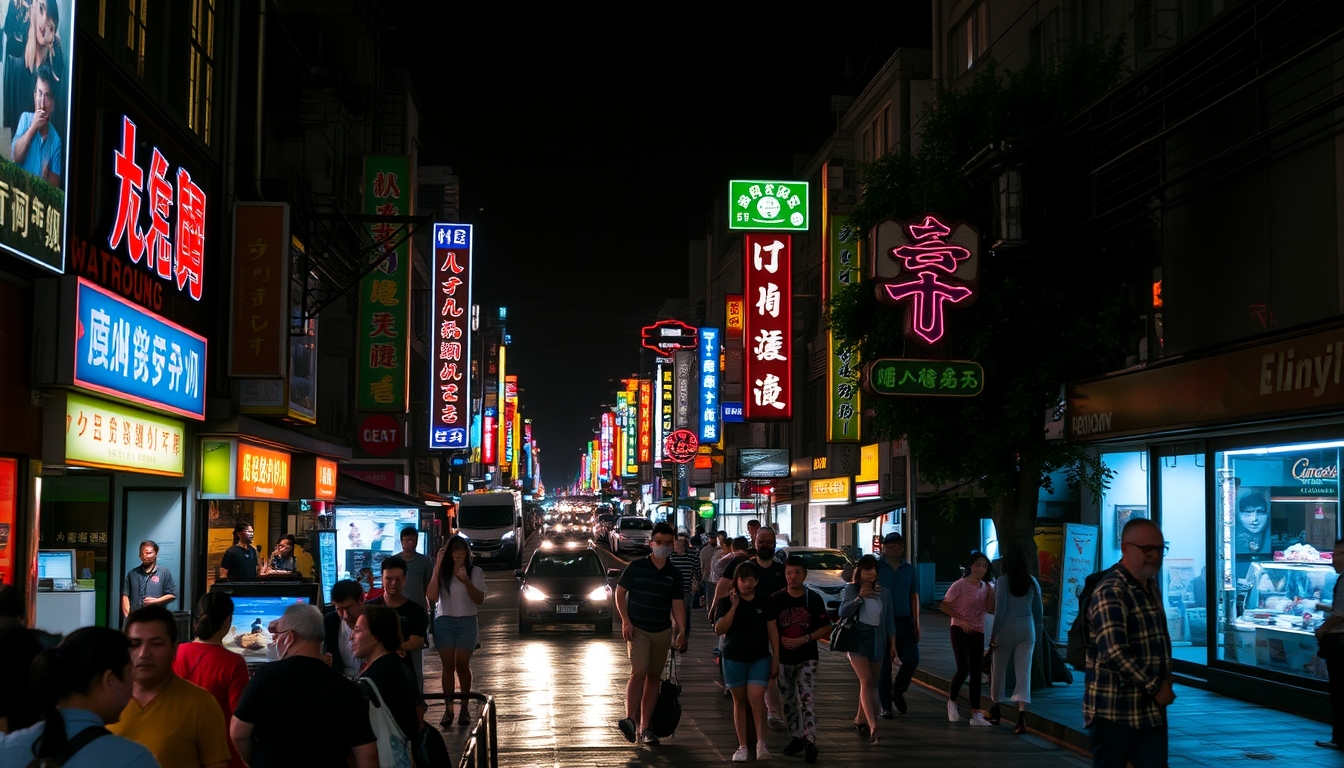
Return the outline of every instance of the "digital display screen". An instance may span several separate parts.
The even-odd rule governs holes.
[[[39,551],[38,558],[38,578],[72,582],[75,578],[75,561],[74,550],[58,550],[54,551]]]
[[[233,624],[223,639],[224,647],[242,656],[249,662],[267,662],[267,650],[274,640],[268,628],[270,623],[281,616],[290,605],[310,602],[306,596],[241,596],[234,594],[232,598],[234,603]]]

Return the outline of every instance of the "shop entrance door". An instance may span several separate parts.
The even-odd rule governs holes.
[[[1160,524],[1169,547],[1161,576],[1161,587],[1165,600],[1173,657],[1179,667],[1186,663],[1205,667],[1208,661],[1207,572],[1207,530],[1206,493],[1208,471],[1203,450],[1167,454],[1155,447],[1152,458],[1158,467]]]

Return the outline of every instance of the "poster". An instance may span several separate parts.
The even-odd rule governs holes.
[[[1038,578],[1042,591],[1043,611],[1045,618],[1058,617],[1061,569],[1061,558],[1063,554],[1064,534],[1064,526],[1060,523],[1038,523],[1035,528],[1034,539],[1038,552]]]
[[[335,508],[336,544],[336,580],[355,579],[360,569],[367,567],[373,570],[375,581],[381,581],[377,566],[387,557],[401,551],[399,533],[404,528],[418,529],[419,509],[414,507],[339,507]]]
[[[1079,599],[1086,578],[1096,570],[1098,526],[1069,523],[1064,528],[1060,566],[1061,585],[1059,619],[1056,638],[1059,642],[1066,643],[1068,630],[1080,610]]]
[[[17,506],[18,460],[13,458],[0,458],[0,584],[14,584],[14,552],[16,547],[13,536]]]

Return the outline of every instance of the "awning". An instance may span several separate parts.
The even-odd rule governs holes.
[[[370,483],[345,473],[340,473],[335,504],[340,505],[385,506],[423,508],[425,505],[421,499],[390,489]]]
[[[849,523],[866,522],[886,513],[905,507],[904,497],[898,499],[870,501],[841,505],[829,506],[821,520],[824,523]]]

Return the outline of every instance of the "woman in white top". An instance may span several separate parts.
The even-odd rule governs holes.
[[[854,628],[858,641],[856,650],[848,652],[848,659],[860,683],[859,710],[855,724],[861,735],[873,742],[878,743],[877,718],[880,710],[877,694],[877,683],[884,658],[895,658],[895,632],[894,607],[890,596],[877,581],[877,559],[872,555],[865,555],[858,560],[852,573],[852,582],[845,587],[838,613],[841,618],[856,617]]]
[[[473,565],[469,543],[460,536],[452,536],[438,554],[426,596],[427,603],[435,605],[436,616],[433,623],[435,647],[441,659],[442,671],[442,690],[450,697],[454,691],[454,674],[460,687],[456,689],[465,694],[471,690],[472,677],[469,662],[478,640],[478,610],[485,598],[486,583],[482,569]],[[463,699],[457,723],[466,726],[469,722],[468,701]],[[452,705],[448,702],[440,726],[452,723]]]

